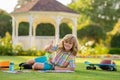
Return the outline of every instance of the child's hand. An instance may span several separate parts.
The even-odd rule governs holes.
[[[51,43],[45,47],[45,51],[49,51],[48,52],[52,49],[53,45],[53,41],[51,41]]]
[[[51,49],[53,46],[53,42],[52,40],[49,46]]]

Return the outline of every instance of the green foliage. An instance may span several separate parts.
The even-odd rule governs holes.
[[[38,25],[36,29],[36,35],[39,36],[54,36],[55,34],[55,29],[53,25],[49,23],[42,23]]]
[[[9,14],[6,12],[0,9],[0,36],[3,37],[4,37],[6,32],[9,32],[11,35],[12,31],[12,27],[11,18],[10,14]]]
[[[11,37],[9,33],[7,32],[5,36],[5,38],[4,36],[1,40],[0,38],[0,55],[13,55],[12,52],[12,46]]]
[[[95,42],[99,42],[100,39],[103,39],[104,40],[106,36],[105,32],[104,32],[103,28],[99,27],[101,26],[93,25],[88,25],[82,28],[83,29],[78,30],[78,38],[81,39],[87,38],[88,40],[91,39],[95,41]]]
[[[60,26],[60,38],[62,38],[67,34],[73,33],[72,32],[72,31],[70,27],[65,23],[62,23]]]
[[[84,27],[84,24],[86,24],[86,21],[90,21],[90,19],[89,15],[86,14],[89,13],[89,11],[88,13],[90,6],[91,8],[90,0],[78,0],[75,2],[73,2],[67,6],[71,8],[80,14],[80,18],[79,16],[78,21],[79,27],[78,28]]]
[[[108,50],[109,51],[107,47],[104,46],[106,45],[100,44],[96,44],[96,47],[94,49],[95,54],[108,54]]]
[[[38,51],[34,48],[30,48],[24,52],[26,52],[26,55],[31,56],[35,56],[37,52],[35,51]]]
[[[107,47],[104,46],[106,45],[96,43],[93,41],[89,41],[87,42],[83,45],[81,46],[80,51],[81,54],[93,55],[100,54],[108,54],[108,50],[109,51]]]
[[[16,43],[13,47],[13,54],[16,55],[22,55],[23,54],[24,56],[24,51],[22,46],[19,42],[17,45]]]
[[[12,56],[10,55],[21,56],[40,56],[45,54],[46,52],[43,50],[38,50],[34,47],[30,48],[26,50],[24,50],[22,45],[23,44],[19,43],[15,45],[12,45],[12,41],[10,40],[12,40],[11,35],[7,32],[5,36],[6,37],[1,38],[0,41],[0,55],[8,55]]]
[[[15,45],[14,44],[13,50],[13,54],[19,56],[41,56],[45,54],[46,52],[43,50],[37,50],[35,47],[29,48],[26,50],[25,51],[20,43],[19,43]]]
[[[119,18],[120,17],[119,12],[120,14],[120,10],[119,6],[120,0],[77,0],[77,1],[70,4],[69,3],[69,7],[75,10],[80,13],[80,17],[78,22],[80,23],[78,24],[83,24],[86,20],[90,20],[92,24],[93,23],[97,24],[103,27],[106,32],[110,31],[114,28],[113,27]]]
[[[120,48],[110,48],[109,51],[110,54],[119,54],[120,56]]]
[[[46,51],[44,50],[37,50],[36,56],[41,56],[45,55]]]
[[[92,17],[91,15],[92,22],[93,21],[100,24],[100,25],[104,27],[105,31],[111,31],[113,28],[118,19],[118,15],[120,14],[116,14],[119,12],[116,7],[118,7],[115,5],[118,5],[116,4],[120,2],[119,0],[95,0],[94,4],[92,5],[93,9],[92,8],[91,12],[96,12],[95,13],[94,15],[91,13]]]
[[[43,50],[38,50],[35,48],[30,48],[28,49],[23,51],[20,55],[23,56],[23,55],[26,56],[40,56],[45,55],[46,52]]]
[[[114,48],[120,48],[120,33],[115,34],[112,38],[110,44],[111,42],[111,47]]]
[[[19,25],[18,31],[18,35],[21,36],[28,36],[29,34],[29,23],[27,22],[21,22]]]

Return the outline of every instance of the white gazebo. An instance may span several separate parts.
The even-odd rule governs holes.
[[[77,37],[77,28],[76,30],[77,24],[77,18],[79,15],[78,13],[69,8],[65,6],[59,2],[55,0],[31,0],[31,2],[29,2],[19,8],[17,8],[11,13],[12,19],[12,37],[13,45],[18,44],[16,43],[21,43],[23,45],[24,49],[28,48],[29,47],[35,46],[36,48],[41,49],[47,44],[51,42],[49,41],[56,40],[56,44],[59,40],[59,28],[60,24],[64,22],[67,23],[72,23],[72,34],[76,35]],[[55,29],[55,36],[36,36],[36,29],[38,24],[40,24],[41,23],[50,23],[54,25]],[[29,24],[29,35],[27,36],[18,36],[19,24],[22,22],[28,22]]]

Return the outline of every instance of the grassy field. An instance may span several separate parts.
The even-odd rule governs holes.
[[[84,61],[86,61],[86,60],[94,63],[98,63],[103,59],[99,58],[76,58],[76,67],[75,72],[71,73],[45,73],[34,71],[30,72],[16,73],[17,74],[8,73],[1,71],[0,72],[0,80],[120,80],[120,59],[113,59],[114,61],[117,65],[117,71],[105,71],[101,70],[98,66],[97,69],[98,70],[86,70],[86,64],[85,66]],[[20,62],[24,62],[29,59],[33,58],[34,57],[24,56],[0,56],[0,61],[5,60],[7,60],[14,61],[15,65],[15,68],[18,68],[18,65]]]

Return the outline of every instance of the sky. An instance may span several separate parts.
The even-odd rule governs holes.
[[[2,9],[8,12],[9,13],[13,11],[15,6],[16,5],[18,0],[0,0],[0,9]],[[56,0],[58,1],[65,5],[69,4],[71,1],[72,0]]]

